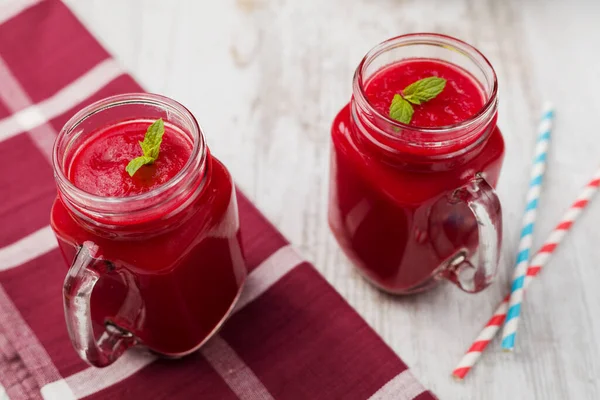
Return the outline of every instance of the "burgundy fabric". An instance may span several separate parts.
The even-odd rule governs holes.
[[[155,360],[124,379],[116,381],[82,396],[87,398],[134,399],[264,399],[404,399],[430,400],[436,398],[420,386],[401,361],[309,263],[300,262],[232,316],[219,333],[222,362],[202,350],[181,360]],[[34,243],[48,231],[49,213],[55,194],[51,165],[38,135],[55,135],[73,113],[91,102],[110,95],[143,90],[129,75],[123,74],[101,85],[83,101],[75,101],[58,114],[46,116],[44,128],[31,127],[5,137],[0,130],[0,159],[9,167],[0,176],[0,394],[5,390],[11,400],[57,396],[56,382],[61,382],[76,395],[85,392],[85,380],[74,387],[73,376],[87,373],[91,369],[75,353],[68,338],[63,316],[61,290],[67,267],[55,245],[38,255],[21,242]],[[0,77],[13,76],[0,84],[9,87],[19,86],[25,95],[0,88],[0,127],[11,125],[11,115],[43,102],[102,62],[111,58],[60,0],[48,0],[33,4],[0,24]],[[264,268],[274,268],[264,261],[289,244],[242,193],[238,195],[242,233],[251,276],[264,274]],[[10,265],[11,260],[2,259],[16,248],[24,252],[21,265]],[[90,384],[101,378],[104,370],[91,370]],[[235,365],[238,370],[224,370],[219,365]],[[247,376],[249,381],[240,380],[238,376]],[[404,391],[410,385],[413,394]]]
[[[0,173],[0,247],[5,246],[48,224],[48,211],[52,203],[55,193],[52,168],[48,162],[36,148],[28,135],[21,134],[0,142],[0,160],[10,160],[10,172],[19,171],[19,173]]]

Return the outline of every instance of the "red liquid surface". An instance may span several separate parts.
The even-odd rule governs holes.
[[[456,151],[467,144],[458,142],[449,149],[419,147],[410,149],[410,157],[405,157],[406,144],[387,140],[384,145],[393,147],[396,153],[392,153],[367,141],[351,119],[350,106],[346,105],[335,118],[332,127],[332,157],[329,220],[333,232],[344,251],[367,278],[385,290],[396,293],[408,293],[422,290],[434,284],[432,277],[442,263],[463,247],[472,251],[477,245],[477,224],[468,208],[462,204],[449,204],[449,196],[455,189],[465,185],[480,172],[493,187],[497,184],[504,153],[504,141],[494,119],[487,128],[486,138],[466,153],[440,160],[440,151]],[[370,104],[387,116],[392,97],[411,83],[429,76],[439,76],[447,79],[446,88],[438,97],[415,108],[415,113],[410,125],[426,127],[444,126],[463,121],[479,112],[484,103],[484,96],[480,85],[465,71],[445,62],[428,59],[412,59],[393,64],[378,72],[367,82],[365,91]]]
[[[192,145],[184,135],[171,125],[166,124],[158,158],[154,163],[142,166],[131,178],[125,169],[130,160],[143,155],[139,142],[143,141],[147,128],[154,121],[146,120],[133,120],[102,128],[88,139],[78,150],[74,155],[68,175],[69,179],[79,188],[85,191],[96,195],[108,197],[125,197],[145,193],[169,181],[181,170],[190,157]]]
[[[100,281],[96,284],[92,296],[91,310],[96,334],[102,333],[104,322],[111,321],[130,331],[152,350],[169,355],[182,355],[195,349],[221,324],[237,298],[246,275],[246,269],[241,245],[234,187],[229,173],[220,162],[208,154],[207,161],[207,176],[199,195],[176,216],[153,214],[153,224],[141,224],[139,232],[130,234],[139,225],[115,227],[108,233],[85,228],[81,221],[72,215],[58,196],[52,209],[51,222],[66,261],[70,265],[77,247],[90,240],[99,246],[95,267],[102,272]],[[179,172],[190,156],[192,145],[173,127],[167,125],[158,160],[152,165],[142,167],[132,178],[123,170],[128,161],[140,152],[138,141],[142,139],[150,121],[128,121],[103,128],[92,134],[72,158],[68,174],[70,180],[82,189],[103,196],[128,196],[146,192],[167,181]],[[128,235],[120,235],[120,228],[127,229]]]
[[[452,125],[465,121],[476,114],[483,107],[485,100],[481,87],[475,80],[464,71],[444,62],[424,59],[414,59],[414,60],[399,62],[381,70],[370,79],[366,86],[366,95],[369,102],[374,108],[384,115],[388,115],[391,102],[395,94],[401,94],[404,88],[421,79],[434,76],[446,79],[446,84],[442,92],[435,98],[420,105],[413,105],[414,113],[409,125],[421,127],[438,127]]]

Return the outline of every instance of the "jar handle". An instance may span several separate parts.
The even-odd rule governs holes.
[[[466,250],[461,250],[447,261],[444,269],[444,274],[464,291],[472,293],[485,289],[492,281],[495,275],[499,261],[502,236],[502,218],[500,202],[494,190],[481,174],[477,174],[469,183],[455,190],[451,195],[450,202],[455,203],[461,202],[467,205],[475,218],[478,232],[478,244],[473,253],[469,255]]]
[[[101,275],[94,267],[98,260],[94,256],[99,247],[92,242],[86,241],[79,249],[65,279],[63,287],[63,299],[66,324],[72,344],[82,359],[95,367],[104,367],[110,365],[128,349],[136,344],[136,340],[132,333],[110,322],[106,322],[106,329],[97,341],[94,335],[90,307],[91,294]]]

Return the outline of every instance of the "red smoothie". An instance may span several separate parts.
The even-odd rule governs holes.
[[[480,172],[493,187],[497,183],[504,152],[504,144],[495,116],[475,134],[461,136],[461,129],[457,128],[450,139],[447,135],[436,145],[431,145],[431,133],[424,129],[457,125],[473,117],[481,111],[487,99],[480,83],[466,71],[442,60],[412,58],[390,64],[372,74],[363,84],[363,92],[370,108],[371,121],[387,121],[392,98],[409,85],[423,78],[434,76],[446,79],[446,86],[438,96],[420,105],[413,105],[414,115],[409,125],[414,129],[392,128],[386,136],[369,124],[356,122],[366,120],[361,109],[351,112],[352,103],[345,106],[336,117],[332,126],[332,165],[329,220],[333,232],[344,251],[367,278],[383,289],[395,293],[409,293],[423,290],[435,284],[440,265],[459,250],[466,248],[473,252],[477,245],[477,223],[466,205],[450,203],[449,199],[455,189],[465,185]]]
[[[162,185],[172,179],[183,167],[188,160],[192,150],[192,143],[175,127],[169,124],[165,124],[165,131],[161,145],[158,159],[153,163],[142,167],[133,176],[129,176],[125,169],[130,160],[143,155],[139,142],[143,141],[148,126],[155,121],[149,120],[130,120],[102,128],[92,135],[74,152],[67,175],[70,181],[80,189],[95,195],[107,197],[124,197],[142,194]]]
[[[390,105],[395,94],[401,94],[406,87],[419,80],[433,76],[446,79],[446,84],[442,92],[434,98],[420,105],[414,105],[414,113],[410,125],[426,128],[431,127],[439,127],[453,125],[465,121],[481,110],[485,102],[485,98],[480,84],[464,70],[443,61],[427,59],[414,59],[406,61],[401,61],[386,67],[374,74],[367,83],[365,90],[368,101],[376,110],[385,115],[389,113]]]
[[[184,355],[196,349],[225,319],[239,294],[246,275],[246,268],[242,252],[234,186],[226,168],[207,151],[202,170],[184,172],[192,183],[177,197],[168,201],[147,199],[149,212],[128,214],[124,211],[119,219],[110,218],[109,213],[101,215],[86,214],[85,209],[73,210],[60,188],[51,213],[51,222],[66,261],[70,266],[79,245],[89,240],[98,246],[97,260],[92,268],[101,272],[101,278],[94,288],[91,300],[91,313],[97,335],[104,330],[104,324],[109,321],[133,333],[141,343],[160,353],[173,356]],[[166,122],[159,156],[153,164],[142,166],[132,177],[124,170],[130,160],[142,155],[140,142],[152,120],[137,119],[108,124],[90,133],[66,157],[62,168],[68,180],[78,188],[96,196],[117,198],[116,204],[127,204],[128,199],[160,188],[181,174],[192,153],[193,145],[190,137],[177,127]]]

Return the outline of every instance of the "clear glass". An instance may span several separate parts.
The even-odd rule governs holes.
[[[128,347],[141,344],[157,353],[172,357],[182,356],[196,350],[219,328],[233,308],[239,295],[247,273],[242,247],[236,198],[233,182],[226,168],[209,153],[201,130],[192,114],[179,103],[161,96],[146,94],[126,94],[105,99],[86,107],[69,120],[60,132],[55,144],[53,158],[58,194],[52,210],[51,223],[66,261],[70,267],[63,289],[66,322],[73,345],[83,359],[92,365],[100,367],[112,364]],[[74,155],[99,128],[111,126],[133,118],[153,120],[161,118],[192,145],[191,155],[185,166],[170,181],[144,194],[126,197],[102,197],[80,190],[67,177]]]
[[[408,294],[431,288],[443,278],[449,279],[468,292],[479,292],[492,282],[498,263],[502,226],[500,203],[493,189],[497,181],[504,154],[504,143],[497,125],[498,86],[495,72],[486,58],[473,47],[457,39],[442,35],[424,33],[400,36],[381,43],[367,54],[357,68],[354,78],[352,100],[337,115],[332,126],[332,152],[330,186],[329,220],[333,233],[344,251],[368,280],[383,290],[397,294]],[[412,58],[441,60],[460,67],[469,73],[481,86],[486,102],[479,112],[468,120],[455,125],[431,128],[421,128],[400,123],[377,111],[369,102],[364,88],[372,75],[387,65]]]

